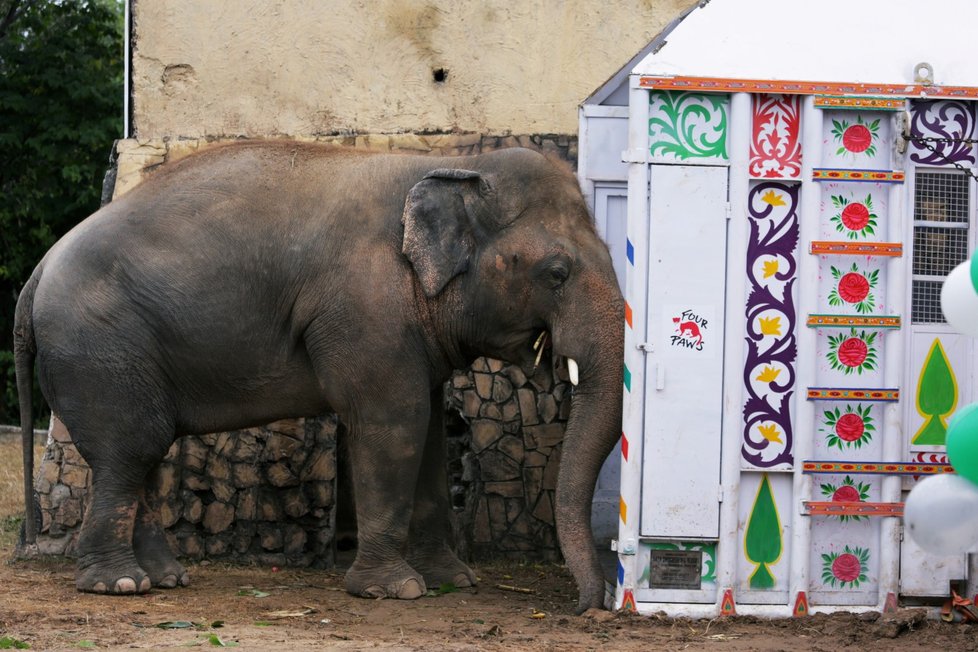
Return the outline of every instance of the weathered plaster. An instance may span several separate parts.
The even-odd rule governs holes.
[[[196,0],[134,0],[133,74],[135,135],[140,139],[396,132],[465,131],[484,133],[576,133],[576,106],[693,0],[611,0],[599,3],[588,0],[526,0],[516,3],[505,0],[416,1],[406,0],[303,2],[299,0],[247,0],[200,2]],[[448,70],[444,83],[432,80],[435,69]]]

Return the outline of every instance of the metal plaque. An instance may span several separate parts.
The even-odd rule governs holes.
[[[668,589],[701,590],[702,550],[662,550],[652,549],[651,554],[649,587],[655,589]]]

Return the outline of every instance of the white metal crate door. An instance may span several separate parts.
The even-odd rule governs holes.
[[[947,423],[954,413],[975,400],[974,381],[974,339],[961,334],[946,323],[940,304],[940,289],[951,270],[972,255],[975,244],[976,209],[975,184],[956,164],[973,170],[978,164],[978,150],[970,141],[978,132],[978,116],[974,103],[955,100],[913,101],[911,113],[911,130],[915,136],[955,139],[928,143],[932,150],[919,143],[910,143],[908,179],[912,182],[908,205],[912,210],[912,230],[909,337],[906,372],[904,451],[908,463],[921,465],[922,470],[933,472],[947,469],[945,441]],[[901,594],[912,596],[946,596],[949,581],[967,577],[966,555],[937,556],[919,548],[910,537],[904,537],[901,546]],[[904,490],[909,490],[927,474],[904,477]]]
[[[721,167],[651,165],[648,325],[649,353],[646,358],[646,399],[642,493],[641,536],[672,539],[717,539],[719,532],[719,505],[726,242],[727,168]]]

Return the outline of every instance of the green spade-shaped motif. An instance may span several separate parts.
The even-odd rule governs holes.
[[[912,438],[912,443],[916,445],[932,445],[941,446],[945,445],[947,426],[945,420],[954,410],[957,404],[957,385],[955,376],[939,339],[935,338],[926,358],[918,381],[916,397],[916,408],[925,421]]]
[[[750,589],[769,589],[774,588],[776,580],[768,567],[779,561],[783,550],[782,531],[778,513],[768,475],[764,473],[747,524],[745,535],[745,555],[751,563],[758,564],[749,579]]]

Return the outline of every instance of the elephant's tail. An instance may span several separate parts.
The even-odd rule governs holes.
[[[14,324],[14,350],[15,370],[19,404],[22,439],[24,474],[25,514],[22,546],[32,546],[36,543],[37,529],[33,481],[34,453],[33,420],[33,381],[36,346],[33,322],[33,306],[35,293],[41,277],[40,264],[35,270],[21,292],[16,305]]]

